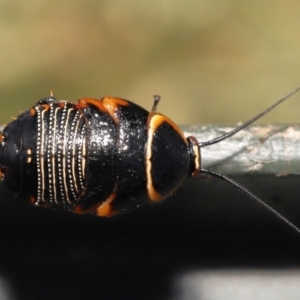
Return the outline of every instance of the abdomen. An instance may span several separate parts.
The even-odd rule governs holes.
[[[51,97],[42,99],[31,109],[21,114],[17,119],[6,126],[1,136],[0,155],[1,176],[5,184],[34,205],[73,211],[77,213],[94,212],[100,216],[110,216],[133,209],[148,201],[155,202],[163,199],[175,191],[190,171],[192,153],[185,138],[179,128],[168,118],[154,112],[150,113],[134,103],[118,98],[106,97],[99,100],[91,98],[81,98],[77,104],[57,100]]]

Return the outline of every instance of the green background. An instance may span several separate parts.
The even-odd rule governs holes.
[[[300,1],[240,1],[228,0],[218,1],[206,0],[194,1],[190,0],[180,1],[163,0],[149,1],[95,1],[77,0],[47,1],[31,0],[25,1],[1,0],[0,8],[0,123],[6,123],[21,110],[27,109],[39,99],[48,95],[51,88],[57,98],[74,101],[81,97],[87,96],[99,98],[106,95],[116,96],[131,100],[150,110],[152,103],[152,95],[159,94],[163,98],[158,110],[167,115],[179,124],[208,123],[236,123],[248,119],[282,96],[300,85]],[[299,122],[300,93],[263,119],[261,123]]]

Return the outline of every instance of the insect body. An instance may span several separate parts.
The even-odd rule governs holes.
[[[100,100],[89,98],[81,98],[77,104],[64,101],[58,101],[52,96],[40,100],[32,108],[18,116],[17,119],[8,124],[0,134],[0,174],[3,182],[18,195],[37,206],[68,210],[78,213],[86,213],[93,212],[100,216],[110,216],[131,210],[148,201],[155,202],[162,200],[174,192],[188,175],[195,176],[201,171],[220,178],[230,183],[258,202],[299,233],[300,229],[244,187],[222,174],[201,168],[200,148],[217,143],[233,135],[258,119],[300,90],[299,87],[250,120],[231,131],[212,140],[200,143],[193,137],[185,137],[176,124],[166,117],[156,112],[159,96],[155,96],[152,111],[150,112],[127,100],[111,97],[105,97]]]
[[[18,116],[18,118],[6,126],[1,135],[0,162],[2,181],[21,197],[38,206],[46,206],[50,208],[71,210],[78,213],[93,212],[101,216],[109,216],[130,210],[148,201],[159,201],[170,195],[182,182],[187,175],[196,174],[200,168],[200,153],[198,144],[195,138],[185,138],[180,129],[168,118],[154,111],[159,99],[157,97],[152,113],[133,103],[119,98],[106,97],[100,100],[89,98],[81,98],[78,104],[56,100],[54,97],[40,99],[34,107]]]

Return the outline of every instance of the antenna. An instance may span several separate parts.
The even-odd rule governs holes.
[[[263,206],[273,214],[275,215],[285,223],[295,230],[298,233],[300,233],[300,228],[299,228],[286,218],[258,197],[252,193],[246,188],[225,175],[214,171],[205,169],[201,169],[201,172],[206,173],[224,180],[230,183],[238,189]],[[254,122],[266,114],[280,104],[289,98],[300,90],[300,86],[294,90],[258,114],[246,122],[227,133],[209,141],[199,143],[199,147],[203,147],[217,143],[230,137],[246,127]]]
[[[225,134],[206,142],[200,142],[198,146],[203,147],[217,143],[230,137],[246,127],[254,122],[266,114],[280,104],[289,98],[300,90],[300,86],[294,90],[276,102],[260,113],[241,125],[237,127],[231,131]]]
[[[300,234],[300,229],[286,218],[258,197],[252,193],[246,188],[240,184],[236,182],[230,178],[220,173],[213,171],[205,169],[201,169],[201,172],[206,173],[207,173],[213,176],[218,177],[230,183],[238,189],[243,192],[251,198],[253,199],[268,210],[275,215],[285,223],[295,230],[296,232]]]

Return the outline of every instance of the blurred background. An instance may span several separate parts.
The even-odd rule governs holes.
[[[158,110],[167,115],[178,124],[235,123],[248,119],[300,85],[300,1],[249,1],[225,0],[173,1],[169,0],[131,1],[82,1],[0,0],[0,123],[8,123],[11,117],[35,104],[39,98],[48,96],[51,88],[57,98],[74,101],[81,97],[117,96],[133,101],[146,108],[151,109],[154,93],[163,96]],[[224,299],[222,287],[218,296],[212,296],[216,286],[232,288],[232,293],[226,298],[235,299],[232,295],[242,295],[238,299],[250,299],[253,292],[257,299],[259,291],[266,287],[268,294],[261,299],[299,299],[299,237],[279,220],[251,201],[237,201],[246,199],[226,183],[216,180],[188,182],[174,197],[160,205],[143,207],[137,212],[110,219],[74,215],[66,212],[56,212],[35,208],[17,200],[7,189],[0,185],[0,299],[174,299]],[[280,211],[296,223],[300,216],[289,200],[298,201],[298,175],[272,179],[253,174],[241,181],[264,199],[272,199],[272,206],[279,202]],[[298,94],[261,120],[261,123],[299,122],[300,98]],[[245,298],[244,294],[236,294],[236,290],[245,286],[250,298]],[[220,279],[207,282],[213,275]],[[265,280],[252,284],[257,277]],[[243,273],[226,273],[238,269]]]
[[[152,104],[152,95],[159,94],[164,98],[158,109],[179,124],[210,123],[235,123],[247,119],[290,91],[300,84],[300,34],[300,2],[295,0],[283,1],[238,1],[234,0],[214,1],[209,0],[193,1],[155,1],[82,1],[36,1],[1,0],[0,5],[0,71],[0,122],[6,123],[21,110],[27,109],[39,99],[48,95],[51,88],[57,98],[75,101],[82,96],[99,97],[106,95],[116,96],[131,100],[149,109]],[[260,122],[298,122],[300,102],[294,98],[266,117]]]

